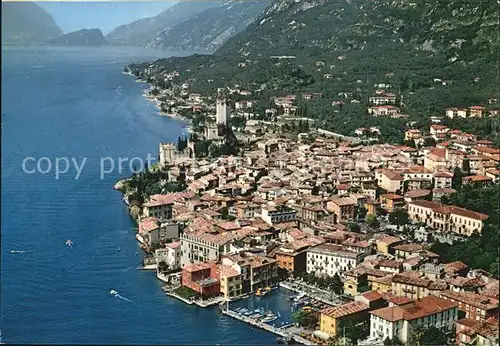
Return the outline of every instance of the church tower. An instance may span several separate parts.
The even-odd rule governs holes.
[[[216,105],[216,114],[217,124],[222,124],[226,126],[228,126],[230,122],[230,117],[229,108],[226,99],[219,99],[218,97]]]

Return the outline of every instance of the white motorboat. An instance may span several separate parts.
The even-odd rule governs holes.
[[[270,322],[274,321],[278,318],[274,313],[270,312],[264,316],[261,320],[261,322]]]
[[[110,294],[113,295],[117,295],[118,293],[118,292],[114,290],[110,290]]]

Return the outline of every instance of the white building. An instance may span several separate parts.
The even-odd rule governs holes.
[[[180,243],[181,241],[181,266],[191,263],[213,261],[219,261],[221,256],[231,252],[231,242],[236,239],[235,234],[228,232],[217,234],[213,234],[201,232],[184,232],[181,236]]]
[[[388,338],[393,339],[397,339],[406,344],[410,342],[418,327],[427,328],[433,326],[441,330],[452,331],[458,318],[458,304],[433,296],[428,296],[400,306],[391,306],[375,310],[370,312],[370,337],[374,339],[384,340]]]
[[[467,109],[452,107],[454,108],[450,108],[446,109],[446,116],[451,119],[459,117],[460,118],[466,118],[467,116]]]
[[[265,222],[271,225],[282,222],[292,221],[296,220],[297,216],[297,211],[287,207],[283,206],[274,206],[266,206],[262,208],[261,217]]]
[[[230,113],[228,105],[226,100],[217,99],[216,106],[216,118],[217,124],[223,124],[227,126],[230,122]]]
[[[364,253],[343,250],[341,245],[329,244],[322,244],[307,250],[306,269],[307,273],[314,273],[317,275],[322,275],[332,277],[336,274],[341,274],[352,269],[362,262],[364,257]]]
[[[161,262],[165,262],[168,266],[170,270],[179,269],[180,267],[180,258],[181,250],[180,252],[181,246],[180,241],[170,243],[166,244],[165,243],[165,247],[160,249],[155,250],[155,256],[157,264]]]

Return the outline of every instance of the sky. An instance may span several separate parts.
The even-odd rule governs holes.
[[[52,1],[50,2],[36,2],[51,14],[59,27],[66,33],[77,30],[97,28],[101,29],[105,35],[119,25],[127,24],[139,19],[149,17],[155,16],[176,2],[90,2],[76,2],[71,1],[59,2]]]

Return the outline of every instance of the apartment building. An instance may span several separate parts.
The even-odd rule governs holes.
[[[421,200],[419,201],[415,201],[408,204],[408,213],[410,220],[424,223],[428,226],[440,231],[456,233],[460,235],[469,236],[476,232],[481,233],[484,226],[484,221],[488,219],[488,215],[483,214],[455,206],[451,206],[429,201]]]
[[[271,225],[282,222],[294,221],[297,217],[297,211],[285,206],[271,206],[269,205],[262,208],[262,212],[261,217],[265,222]]]
[[[399,172],[393,170],[385,169],[380,169],[375,172],[375,177],[377,181],[378,186],[390,193],[394,193],[398,192],[403,191],[403,185],[404,179],[403,175]]]
[[[387,307],[375,310],[370,312],[370,336],[379,340],[392,339],[398,339],[405,344],[411,342],[412,338],[419,327],[427,328],[431,327],[435,327],[441,330],[445,330],[452,331],[458,318],[458,311],[457,304],[437,297],[429,296],[403,305]]]
[[[155,256],[157,264],[161,262],[165,262],[168,266],[170,270],[176,269],[180,269],[180,242],[179,241],[166,244],[164,248],[156,249],[155,252]]]
[[[214,278],[213,271],[213,263],[193,263],[185,265],[182,269],[182,285],[187,287],[193,290],[202,296],[211,297],[219,295],[220,291],[220,281]]]
[[[331,307],[320,310],[320,331],[327,334],[331,337],[335,337],[338,336],[340,328],[339,327],[340,322],[344,319],[357,320],[365,319],[368,315],[369,305],[363,302],[359,301],[354,301],[349,303],[334,307]]]
[[[307,273],[315,273],[316,275],[333,276],[338,273],[339,275],[354,268],[363,261],[365,254],[363,253],[343,250],[342,245],[328,244],[322,244],[308,249],[307,254],[306,269]]]
[[[237,238],[236,234],[230,232],[218,233],[207,233],[198,231],[200,232],[184,232],[181,236],[180,240],[181,244],[181,267],[189,263],[213,261],[218,261],[222,255],[228,254],[231,250],[231,243]]]
[[[407,297],[411,299],[420,299],[431,295],[438,296],[441,290],[446,290],[448,286],[445,280],[431,280],[424,277],[417,272],[416,275],[412,275],[413,273],[404,272],[400,274],[395,274],[392,278],[392,293],[396,295],[396,296]]]
[[[484,346],[495,346],[499,345],[499,330],[498,319],[494,318],[491,318],[484,322],[474,320],[466,318],[456,321],[456,344],[459,346],[479,345]]]
[[[147,202],[143,204],[143,215],[146,217],[155,217],[159,219],[172,219],[172,208],[174,203],[170,195],[165,195],[157,194],[151,196]]]
[[[458,108],[454,107],[452,108],[447,108],[445,113],[447,117],[452,119],[455,118],[459,117],[462,118],[466,118],[467,116],[467,109],[463,108]]]
[[[332,197],[327,203],[327,210],[335,215],[335,219],[333,223],[339,223],[354,219],[356,211],[356,202],[353,198],[345,197]]]
[[[487,320],[488,318],[498,316],[499,310],[499,301],[496,299],[484,296],[480,294],[469,292],[456,292],[449,290],[445,290],[440,293],[440,297],[456,303],[460,312],[461,317],[483,322]]]
[[[243,253],[227,255],[222,258],[222,264],[230,267],[237,271],[240,275],[241,287],[241,294],[249,293],[258,290],[256,289],[276,285],[278,278],[278,265],[276,260],[266,257],[243,252]]]

